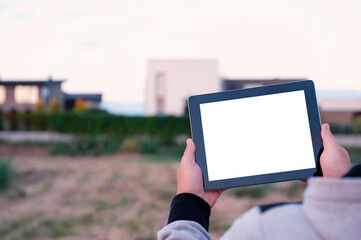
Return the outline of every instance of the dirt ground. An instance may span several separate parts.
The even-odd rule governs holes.
[[[117,154],[98,157],[49,157],[44,147],[34,147],[30,146],[12,147],[0,145],[0,157],[11,156],[11,163],[14,169],[14,179],[10,189],[0,194],[0,239],[60,239],[64,240],[87,239],[112,239],[147,240],[156,239],[157,231],[166,224],[169,211],[169,205],[176,192],[176,170],[179,163],[171,162],[158,162],[150,161],[146,155],[134,154]],[[237,196],[230,190],[224,192],[213,209],[210,224],[210,232],[213,239],[218,239],[234,220],[254,205],[273,203],[283,201],[298,201],[302,199],[302,188],[291,197],[278,189],[288,188],[290,183],[271,185],[274,190],[257,199],[246,196]]]

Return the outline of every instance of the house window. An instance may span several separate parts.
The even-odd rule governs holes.
[[[6,90],[5,86],[0,86],[0,104],[4,104],[6,101]]]
[[[19,86],[15,86],[15,103],[20,104],[36,104],[39,100],[39,88],[36,86],[31,86],[17,85]]]
[[[165,77],[163,73],[158,73],[155,75],[156,91],[156,95],[157,113],[158,115],[162,115],[164,114],[165,96]]]

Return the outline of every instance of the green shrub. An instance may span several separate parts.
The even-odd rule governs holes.
[[[101,152],[101,147],[97,138],[93,137],[81,137],[83,138],[79,138],[75,143],[76,150],[78,155],[92,156],[96,156],[100,154]]]
[[[158,139],[161,143],[172,143],[175,137],[179,135],[190,135],[189,121],[188,117],[163,116],[149,117],[141,117],[119,116],[108,114],[103,111],[87,110],[80,114],[57,112],[48,115],[40,112],[38,113],[27,113],[22,116],[21,120],[26,129],[35,130],[47,130],[65,133],[94,135],[92,136],[104,135],[122,137],[122,138],[143,135]],[[19,120],[16,113],[6,115],[8,121],[13,123],[11,128],[15,130],[18,129],[18,124]]]
[[[265,184],[261,185],[251,186],[236,188],[231,190],[230,193],[238,197],[247,197],[251,198],[256,199],[260,198],[266,195],[270,189],[270,185],[268,184]]]
[[[123,142],[123,138],[114,136],[110,136],[112,137],[105,137],[101,138],[100,142],[101,148],[102,153],[112,153],[119,152],[122,144]]]
[[[172,142],[174,137],[180,134],[190,134],[189,123],[188,118],[171,116],[155,117],[136,117],[118,116],[106,114],[95,114],[85,113],[81,114],[65,113],[61,113],[57,114],[52,114],[49,118],[49,129],[54,131],[81,134],[95,134],[93,135],[101,134],[114,135],[124,137],[129,137],[137,135],[147,135],[153,137],[155,137],[164,142]]]
[[[144,140],[140,140],[139,143],[140,152],[148,154],[157,152],[157,151],[159,147],[159,141],[158,141],[155,139],[142,139]]]
[[[97,156],[101,154],[108,153],[112,153],[120,151],[120,147],[122,143],[122,138],[118,137],[98,137],[91,136],[87,137],[78,137],[74,142],[66,143],[56,143],[50,148],[49,153],[51,155],[58,155],[79,156]]]
[[[76,147],[76,145],[70,143],[66,143],[58,142],[60,143],[55,143],[50,149],[48,153],[51,155],[61,155],[74,156],[78,155]]]
[[[121,148],[122,152],[129,153],[139,152],[140,150],[139,143],[136,139],[132,138],[128,138],[130,139],[125,139],[123,143]]]
[[[350,134],[354,132],[354,126],[350,124],[338,123],[332,122],[330,123],[329,123],[331,131],[334,134]]]
[[[21,120],[23,124],[24,128],[24,130],[26,130],[27,131],[32,129],[32,114],[30,110],[28,109],[26,110],[25,110],[21,117]]]
[[[12,171],[11,165],[9,160],[4,159],[0,159],[0,191],[5,189],[9,187],[10,186]]]
[[[33,130],[43,131],[48,130],[48,115],[46,115],[41,113],[37,113],[32,116],[33,128]],[[65,122],[64,125],[66,125]]]
[[[12,109],[7,115],[7,117],[9,121],[10,125],[10,129],[11,131],[15,131],[18,130],[19,124],[19,116],[18,112],[14,109]]]
[[[91,108],[89,109],[83,110],[85,111],[81,114],[88,115],[86,114],[91,115],[95,115],[93,114],[102,115],[108,115],[108,112],[106,110],[100,109]]]
[[[360,116],[356,118],[354,122],[354,128],[355,132],[361,134],[361,116]]]

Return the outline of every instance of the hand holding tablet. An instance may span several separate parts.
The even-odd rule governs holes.
[[[214,190],[241,186],[307,178],[317,173],[321,173],[318,160],[322,150],[322,146],[320,122],[314,86],[312,81],[301,81],[292,83],[282,84],[194,96],[189,98],[189,105],[192,134],[196,149],[196,160],[202,171],[205,190]]]

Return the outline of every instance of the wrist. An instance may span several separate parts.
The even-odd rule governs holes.
[[[204,196],[204,192],[203,194],[196,191],[188,190],[177,190],[177,191],[176,195],[185,194],[189,194],[194,195],[200,198],[205,201]]]

